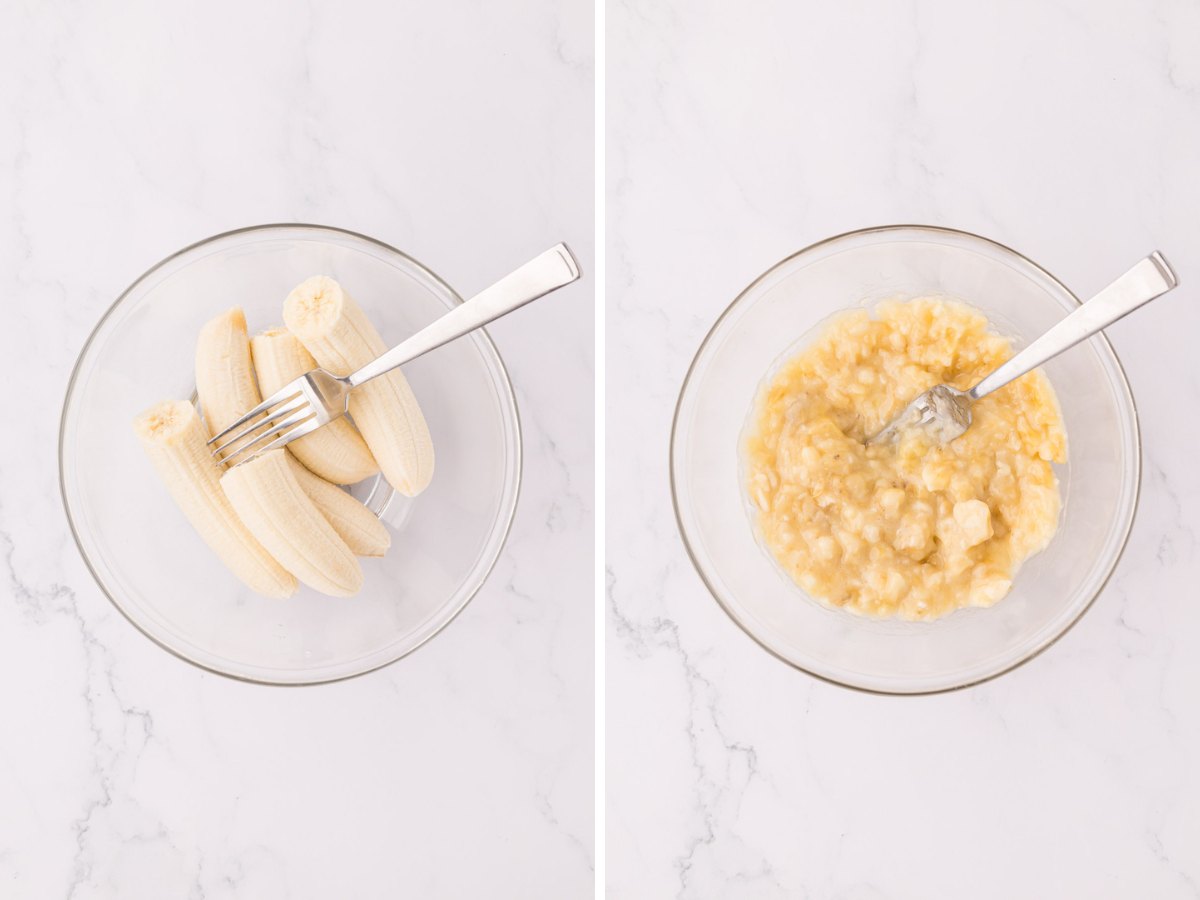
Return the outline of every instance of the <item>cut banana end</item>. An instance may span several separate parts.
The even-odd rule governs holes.
[[[211,437],[223,430],[260,402],[261,398],[255,381],[245,317],[241,308],[234,307],[208,321],[200,331],[195,351],[195,369],[196,387],[201,409]]]
[[[194,406],[188,401],[167,401],[150,408],[133,421],[135,434],[174,500],[200,536],[234,574],[255,592],[267,597],[286,598],[297,590],[297,579],[285,569],[251,533],[236,513],[220,484],[221,474],[206,445],[209,435]]]
[[[390,546],[391,538],[388,530],[374,513],[346,491],[313,473],[295,459],[289,458],[290,467],[300,486],[336,532],[356,556],[383,557]]]
[[[335,484],[352,484],[379,473],[379,467],[365,441],[348,419],[341,417],[311,433],[288,444],[288,448],[310,471]],[[251,356],[261,393],[268,396],[296,378],[317,367],[317,362],[296,337],[286,329],[276,328],[253,337],[250,342]]]
[[[363,574],[358,559],[299,484],[285,451],[281,447],[228,470],[221,478],[221,485],[233,508],[249,530],[276,559],[302,582],[325,594],[342,597],[352,596],[362,588]]]
[[[434,452],[427,424],[407,380],[398,369],[356,388],[350,395],[349,411],[385,477],[395,489],[408,496],[416,496],[430,483],[434,468]],[[381,337],[360,308],[335,280],[326,276],[313,276],[292,290],[284,303],[283,316],[288,329],[298,338],[322,367],[337,375],[348,374],[376,358],[387,349]]]

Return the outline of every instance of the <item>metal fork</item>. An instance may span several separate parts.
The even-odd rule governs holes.
[[[1056,324],[1041,336],[965,392],[944,384],[938,385],[919,395],[880,432],[866,441],[867,445],[893,442],[906,430],[916,427],[926,429],[938,443],[949,443],[964,434],[972,422],[971,407],[973,403],[1095,334],[1154,299],[1174,289],[1178,284],[1177,276],[1162,254],[1155,251]]]
[[[218,463],[228,466],[239,465],[299,438],[346,414],[351,390],[580,278],[579,265],[565,244],[559,243],[460,305],[360,369],[342,377],[319,368],[299,376],[240,417],[208,442]]]

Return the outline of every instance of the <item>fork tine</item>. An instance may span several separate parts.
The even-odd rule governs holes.
[[[274,410],[265,418],[252,422],[230,437],[223,443],[212,449],[211,454],[219,459],[223,454],[227,454],[234,445],[266,426],[276,422],[282,417],[305,407],[308,403],[303,396],[297,395],[288,399],[284,405]]]
[[[256,437],[251,441],[241,446],[224,457],[223,462],[227,465],[235,458],[245,453],[264,440],[285,431],[284,437],[290,437],[290,431],[295,426],[316,418],[316,412],[306,404],[301,409],[285,419],[273,428]],[[264,447],[252,454],[257,457],[261,452],[266,452]]]
[[[262,455],[287,444],[292,441],[304,436],[321,427],[319,421],[314,417],[304,421],[291,430],[281,435],[267,445],[256,450],[247,457],[233,464],[232,468],[251,461]]]
[[[300,383],[303,376],[285,385],[211,438],[207,443],[212,444],[228,436],[229,432],[272,407],[286,400],[290,400],[303,392]]]

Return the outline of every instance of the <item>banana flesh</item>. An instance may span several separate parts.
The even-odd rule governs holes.
[[[242,415],[261,401],[252,366],[246,321],[242,309],[234,307],[215,317],[203,326],[198,337],[195,356],[195,373],[197,394],[211,437],[222,431]]]
[[[352,596],[361,589],[363,581],[362,569],[355,555],[303,489],[284,449],[280,448],[233,467],[222,476],[220,484],[237,515],[256,538],[283,566],[305,584],[325,594],[341,597]]]
[[[296,459],[289,458],[289,464],[298,483],[332,527],[356,556],[382,557],[390,547],[391,541],[390,533],[376,515],[346,491],[310,471]]]
[[[304,466],[288,449],[278,449],[225,471],[212,457],[206,441],[260,402],[259,378],[270,393],[318,363],[335,372],[350,372],[385,350],[382,340],[353,301],[330,279],[309,279],[319,287],[301,306],[313,343],[280,329],[256,337],[253,352],[242,310],[233,307],[205,324],[197,342],[195,362],[197,392],[204,417],[188,401],[169,401],[150,408],[133,422],[136,435],[173,498],[203,539],[235,575],[260,595],[283,598],[294,594],[298,581],[332,596],[351,596],[361,589],[364,574],[356,556],[382,556],[391,545],[390,533],[376,516],[344,490]],[[428,484],[434,465],[428,428],[407,382],[398,371],[354,392],[350,408],[357,422],[369,422],[361,436],[349,421],[340,420],[292,444],[320,470],[345,483],[359,481],[381,469],[396,489],[413,496]]]
[[[354,389],[349,398],[349,412],[388,482],[403,495],[416,496],[430,483],[434,468],[434,452],[428,427],[411,387],[401,372],[396,370]],[[381,337],[358,305],[335,280],[326,276],[313,276],[293,289],[284,302],[283,316],[288,329],[298,338],[322,367],[337,375],[349,374],[382,354],[387,348]]]
[[[353,484],[378,473],[379,467],[362,437],[347,418],[342,417],[288,444],[288,448],[308,470],[335,484]],[[250,341],[250,353],[261,394],[268,396],[296,378],[317,367],[317,362],[294,335],[282,327],[254,336]]]
[[[233,308],[214,318],[204,326],[197,344],[195,364],[198,394],[212,433],[218,433],[259,402],[260,394],[254,371],[254,361],[243,312],[240,308]],[[339,535],[355,553],[367,556],[381,556],[390,545],[390,537],[384,525],[354,497],[292,460],[297,481]],[[363,459],[373,472],[378,470],[365,444],[348,421],[339,420],[350,432],[361,447],[360,466]],[[303,356],[297,358],[302,373],[314,367],[315,363],[295,338],[287,336]],[[328,431],[331,426],[325,426],[307,437],[317,437]],[[288,451],[305,441],[306,437],[288,444]],[[270,353],[271,358],[288,362],[281,354]],[[288,375],[279,386],[292,378]]]
[[[291,596],[297,588],[296,578],[285,569],[250,532],[234,510],[220,484],[221,474],[206,444],[209,435],[194,406],[188,401],[167,401],[150,408],[134,420],[134,431],[147,455],[176,503],[203,540],[235,575],[255,592],[267,597],[282,598]]]

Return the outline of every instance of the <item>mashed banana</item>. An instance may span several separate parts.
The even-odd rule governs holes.
[[[1053,389],[1039,369],[973,404],[973,426],[959,439],[941,446],[918,428],[904,434],[896,444],[864,446],[864,438],[877,432],[915,396],[941,382],[966,390],[1012,355],[1008,340],[989,331],[986,318],[962,304],[938,298],[881,302],[873,311],[853,310],[833,319],[814,343],[785,364],[759,396],[746,450],[748,486],[762,540],[783,568],[807,592],[832,605],[867,615],[929,620],[965,606],[990,606],[1006,595],[1019,565],[1046,546],[1056,530],[1060,506],[1058,483],[1051,464],[1066,460],[1066,438]]]

